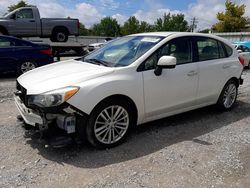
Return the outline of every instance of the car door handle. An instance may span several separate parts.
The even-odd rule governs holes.
[[[224,66],[223,64],[223,69],[226,69],[232,66],[230,65],[225,64]]]
[[[35,20],[29,20],[29,22],[35,22]]]
[[[191,71],[186,74],[189,76],[194,76],[198,74],[198,72],[196,71]]]

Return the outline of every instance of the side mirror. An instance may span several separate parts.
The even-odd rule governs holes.
[[[238,53],[242,53],[242,50],[238,50],[237,49]]]
[[[169,56],[162,56],[159,60],[157,64],[157,66],[154,72],[156,76],[160,76],[162,73],[162,69],[172,69],[176,67],[176,63],[177,61],[175,57]]]

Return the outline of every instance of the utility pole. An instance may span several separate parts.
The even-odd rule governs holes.
[[[197,27],[198,22],[198,18],[194,17],[191,19],[191,24],[190,29],[191,27],[191,32],[194,32],[194,29],[198,28]]]

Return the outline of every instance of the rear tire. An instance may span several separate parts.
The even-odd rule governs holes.
[[[67,42],[68,40],[68,32],[66,30],[62,29],[58,29],[54,31],[53,32],[51,38],[50,38],[52,42]]]
[[[227,111],[233,108],[234,105],[237,98],[238,92],[238,86],[234,80],[229,80],[224,87],[221,93],[217,103],[217,106],[220,110]]]
[[[129,133],[131,128],[134,121],[134,116],[133,116],[131,107],[129,103],[130,102],[113,99],[112,99],[101,102],[91,113],[86,127],[86,137],[88,142],[93,146],[100,149],[109,148],[116,146],[120,144],[125,140]]]
[[[37,64],[33,61],[27,60],[25,60],[21,62],[18,67],[17,70],[18,75],[20,75],[31,70],[35,69],[37,66]]]

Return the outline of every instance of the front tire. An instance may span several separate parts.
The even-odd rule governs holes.
[[[128,134],[133,123],[133,118],[132,110],[128,102],[112,99],[114,100],[107,100],[100,103],[93,111],[90,115],[86,128],[86,136],[89,143],[93,146],[100,149],[109,148],[113,147],[120,144],[124,141]]]
[[[0,28],[0,35],[8,35],[8,31],[7,33],[6,29],[2,28]]]
[[[235,81],[231,80],[229,80],[224,87],[221,93],[217,103],[217,107],[222,110],[226,111],[232,109],[234,105],[237,98],[238,92],[238,87]]]

